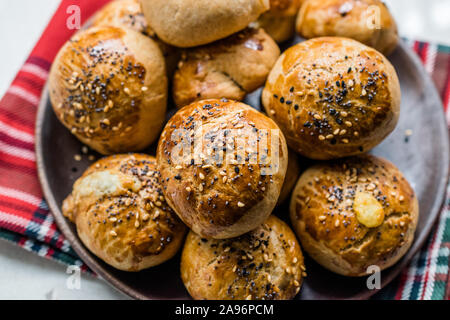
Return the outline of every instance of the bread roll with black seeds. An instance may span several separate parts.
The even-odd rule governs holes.
[[[91,165],[75,183],[72,192],[65,200],[62,208],[63,214],[76,224],[79,237],[89,250],[108,264],[118,269],[126,271],[138,271],[161,264],[174,256],[181,246],[185,234],[186,228],[167,204],[163,195],[160,182],[160,175],[156,168],[156,161],[155,157],[139,154],[115,155],[104,158]]]
[[[255,228],[266,220],[277,203],[286,173],[288,152],[283,134],[272,120],[250,106],[235,101],[211,99],[196,102],[181,109],[170,119],[162,133],[157,150],[157,159],[166,200],[183,221],[196,233],[204,237],[221,239],[239,236]]]
[[[306,39],[327,36],[337,36],[351,38],[361,42],[376,49],[386,55],[390,54],[397,46],[399,38],[396,23],[383,1],[377,0],[305,0],[297,19],[296,26],[297,32]]]
[[[158,38],[155,33],[149,25],[143,14],[139,0],[113,0],[96,13],[91,22],[92,26],[114,26],[130,28],[152,38],[157,43],[163,54],[166,64],[166,69],[168,76],[172,76],[179,59],[179,54],[176,48],[165,43]]]
[[[270,9],[261,15],[259,19],[253,25],[263,28],[274,40],[279,43],[283,42],[293,37],[295,33],[296,18],[303,0],[270,0]]]
[[[384,140],[393,130],[398,122],[401,96],[399,81],[395,70],[392,65],[381,53],[354,40],[336,37],[324,37],[311,39],[291,47],[282,54],[270,73],[262,95],[262,102],[267,113],[282,129],[289,146],[297,152],[312,159],[324,160],[360,154],[370,150]]]
[[[241,101],[249,93],[264,85],[268,75],[280,54],[277,44],[261,29],[248,28],[227,38],[204,46],[185,50],[182,54],[182,58],[174,75],[173,88],[173,95],[175,103],[179,108],[196,101],[215,98],[226,98]]]
[[[290,209],[292,225],[300,239],[303,249],[315,260],[327,269],[345,276],[366,276],[368,266],[375,265],[383,270],[395,264],[409,249],[413,241],[419,213],[418,201],[413,190],[401,172],[392,164],[386,160],[368,155],[362,155],[316,165],[306,170],[300,178],[292,196]]]
[[[140,150],[144,149],[157,139],[163,125],[167,104],[167,79],[162,52],[153,40],[130,28],[109,27],[94,27],[79,32],[61,48],[51,68],[49,79],[49,93],[53,108],[57,117],[79,140],[93,149],[105,155]]]
[[[207,0],[141,0],[142,7],[149,24],[156,33],[160,39],[169,44],[179,47],[193,47],[207,44],[226,37],[243,29],[258,18],[261,14],[269,9],[269,0],[217,0],[213,1]]]
[[[300,289],[303,279],[306,275],[302,252],[295,236],[291,229],[284,222],[271,215],[265,222],[254,230],[237,238],[222,240],[203,239],[191,231],[188,236],[184,246],[181,262],[181,277],[189,293],[194,299],[223,300],[285,300],[294,298]]]

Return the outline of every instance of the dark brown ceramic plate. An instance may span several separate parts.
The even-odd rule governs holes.
[[[433,84],[417,57],[402,43],[390,58],[399,75],[402,93],[402,107],[400,120],[397,128],[383,143],[373,150],[374,154],[387,158],[399,167],[411,183],[417,194],[420,205],[420,217],[414,243],[404,258],[394,266],[382,272],[381,282],[383,287],[396,277],[423,244],[435,221],[442,205],[448,176],[449,148],[447,129],[441,101]],[[60,210],[63,199],[70,193],[73,184],[91,162],[84,155],[82,161],[74,161],[74,154],[81,154],[82,144],[61,125],[53,113],[48,96],[48,90],[44,90],[37,118],[36,147],[39,175],[48,204],[62,232],[82,259],[96,272],[113,286],[131,297],[139,299],[183,299],[190,298],[181,281],[179,273],[179,255],[163,265],[137,273],[130,273],[119,271],[107,265],[88,251],[78,238],[74,225],[64,218]],[[308,275],[297,299],[365,299],[377,292],[366,288],[366,278],[347,278],[333,274],[307,259],[306,263]],[[248,96],[246,102],[258,109],[260,104],[260,92],[256,92]],[[286,219],[288,210],[286,204],[276,210],[276,214]],[[404,133],[408,128],[414,133],[407,140]]]

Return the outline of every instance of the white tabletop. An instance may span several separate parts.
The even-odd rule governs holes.
[[[68,289],[66,284],[69,277],[66,266],[44,259],[4,241],[0,241],[0,299],[127,299],[124,295],[113,289],[102,280],[83,275],[81,279],[81,290]],[[59,0],[16,0],[12,1],[0,0],[0,42],[2,46],[0,53],[0,61],[2,61],[2,69],[0,73],[0,97],[5,92],[13,78],[33,47],[59,3]],[[430,41],[450,45],[450,0],[386,0],[398,23],[401,35],[419,40]]]

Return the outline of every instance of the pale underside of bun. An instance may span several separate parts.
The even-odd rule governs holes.
[[[206,44],[226,37],[245,28],[261,14],[269,9],[269,0],[218,0],[214,1],[206,0],[141,0],[143,11],[150,25],[162,40],[172,45],[179,47],[193,47]]]

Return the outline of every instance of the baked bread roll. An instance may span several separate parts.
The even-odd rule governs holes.
[[[72,192],[63,203],[63,214],[76,224],[79,237],[89,250],[108,264],[118,269],[126,271],[139,271],[162,263],[174,256],[179,249],[184,239],[186,228],[167,204],[164,199],[160,183],[160,175],[156,168],[156,162],[154,157],[138,154],[116,155],[104,158],[91,165],[75,183]]]
[[[210,43],[228,36],[243,29],[258,18],[261,14],[269,9],[269,0],[217,0],[213,1],[207,0],[141,0],[143,11],[150,25],[160,39],[169,44],[179,47],[193,47]]]
[[[110,26],[127,27],[132,29],[152,38],[158,45],[162,52],[166,62],[166,70],[168,75],[171,76],[175,70],[179,57],[178,50],[160,40],[152,29],[148,24],[143,14],[139,0],[113,0],[96,13],[92,20],[92,26]]]
[[[61,48],[51,68],[49,79],[49,89],[50,97],[56,116],[80,141],[103,154],[112,154],[144,149],[158,137],[164,121],[167,104],[167,77],[165,72],[164,61],[161,51],[153,40],[131,29],[114,27],[93,27],[79,32]]]
[[[196,233],[204,237],[220,239],[239,236],[255,228],[266,220],[276,205],[285,176],[288,156],[286,143],[282,133],[272,120],[256,110],[242,103],[234,101],[212,99],[196,102],[181,109],[170,119],[162,133],[157,150],[157,159],[166,200],[182,220]]]
[[[270,0],[270,10],[262,14],[254,25],[263,28],[276,42],[281,43],[293,37],[295,33],[296,18],[303,0]]]
[[[290,147],[308,158],[323,160],[359,154],[368,151],[380,143],[395,127],[399,119],[401,93],[397,74],[389,61],[377,51],[351,39],[334,37],[324,37],[311,39],[291,47],[282,54],[269,75],[262,96],[262,102],[268,115],[274,119],[283,131]]]
[[[194,299],[223,300],[277,300],[292,299],[299,292],[303,278],[306,274],[301,249],[293,232],[286,224],[274,216],[270,216],[264,223],[254,230],[237,238],[222,240],[204,239],[191,231],[187,237],[182,254],[181,265],[181,277],[189,293]]]
[[[396,23],[385,4],[379,0],[305,0],[298,15],[296,25],[297,32],[306,39],[317,37],[326,36],[336,36],[352,38],[376,49],[386,55],[390,54],[396,47],[399,39]]]
[[[277,204],[279,205],[286,201],[290,197],[291,193],[297,182],[300,174],[300,170],[299,159],[296,153],[289,149],[288,150],[288,164],[285,178],[280,194]]]
[[[280,54],[279,46],[261,29],[248,28],[227,38],[205,46],[186,50],[183,54],[174,76],[173,87],[173,95],[175,103],[178,107],[182,107],[195,101],[214,98],[225,98],[237,100],[243,100],[246,94],[255,90],[263,85],[269,73]]]
[[[383,159],[368,155],[363,155],[313,166],[303,173],[297,184],[292,197],[290,210],[292,223],[304,249],[316,261],[327,269],[345,276],[366,276],[368,266],[376,265],[382,270],[394,265],[407,251],[412,244],[419,214],[418,201],[412,188],[399,170],[391,163]]]

